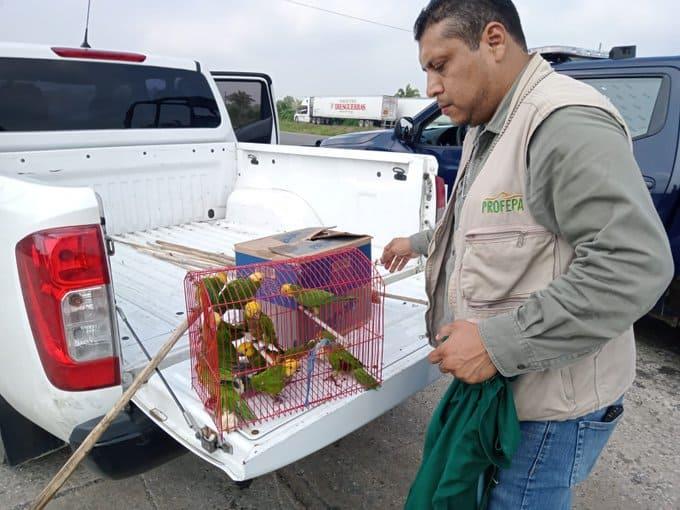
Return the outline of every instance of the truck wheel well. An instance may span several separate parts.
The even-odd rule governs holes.
[[[65,443],[27,419],[17,411],[0,395],[0,462],[14,466],[63,448]]]

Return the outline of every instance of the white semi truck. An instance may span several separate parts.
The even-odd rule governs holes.
[[[397,114],[397,118],[410,117],[415,117],[415,116],[436,101],[432,98],[411,97],[411,98],[398,97]]]
[[[334,97],[316,97],[305,98],[294,116],[295,122],[304,122],[316,124],[338,124],[345,120],[356,120],[361,127],[392,127],[398,117],[397,110],[397,98],[392,96]]]

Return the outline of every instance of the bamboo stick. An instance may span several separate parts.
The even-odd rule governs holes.
[[[118,236],[111,236],[114,241],[134,248],[141,252],[155,256],[155,257],[172,263],[177,262],[184,265],[189,265],[199,269],[207,269],[217,266],[228,266],[233,265],[233,259],[225,256],[221,256],[200,250],[195,250],[191,248],[180,245],[156,241],[145,244],[138,243]],[[169,244],[183,249],[171,250]]]
[[[148,254],[156,258],[170,263],[176,266],[187,271],[191,271],[202,270],[207,268],[207,266],[195,265],[194,260],[190,263],[184,259],[179,259],[149,250]]]
[[[386,298],[396,300],[427,306],[430,303],[426,300],[424,300],[407,296],[400,295],[388,293],[385,293],[384,296]]]
[[[179,252],[191,255],[196,255],[203,258],[213,260],[218,263],[222,263],[226,265],[232,265],[236,261],[233,257],[223,254],[201,250],[196,248],[161,240],[156,240],[155,244],[171,249],[173,251]]]

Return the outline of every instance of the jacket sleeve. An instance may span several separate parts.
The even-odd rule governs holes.
[[[434,232],[432,229],[428,229],[417,233],[409,237],[410,244],[413,251],[423,256],[427,256],[428,252],[428,248]]]
[[[527,186],[526,193],[530,210],[539,223],[566,239],[575,251],[575,256],[567,271],[544,289],[534,294],[514,312],[485,320],[480,323],[480,332],[491,359],[502,374],[508,376],[565,366],[599,349],[605,342],[618,336],[651,309],[665,291],[673,277],[673,262],[667,235],[646,187],[624,130],[611,115],[602,110],[586,107],[569,107],[557,111],[547,118],[534,135],[529,146]]]

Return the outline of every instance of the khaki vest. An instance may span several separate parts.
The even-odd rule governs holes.
[[[521,78],[511,104],[508,119],[490,151],[489,156],[468,191],[461,209],[458,229],[452,237],[454,222],[454,205],[452,200],[433,236],[426,266],[426,287],[431,305],[426,313],[428,336],[432,339],[444,321],[446,304],[451,307],[457,320],[484,319],[516,309],[532,294],[544,289],[568,269],[575,252],[565,240],[536,223],[525,198],[528,148],[533,133],[550,114],[560,108],[575,105],[596,107],[608,112],[628,131],[625,122],[610,101],[590,86],[554,72],[547,62],[537,55],[531,60]],[[565,420],[582,416],[616,401],[631,386],[635,373],[635,346],[632,327],[619,337],[611,340],[595,352],[579,358],[565,368],[549,368],[558,363],[545,362],[546,370],[521,375],[512,384],[519,420]],[[470,160],[477,128],[469,131],[464,144],[460,167],[452,197],[463,178]],[[448,282],[444,281],[444,266],[453,241],[456,256],[453,274]],[[555,358],[564,366],[563,354],[556,352]]]

